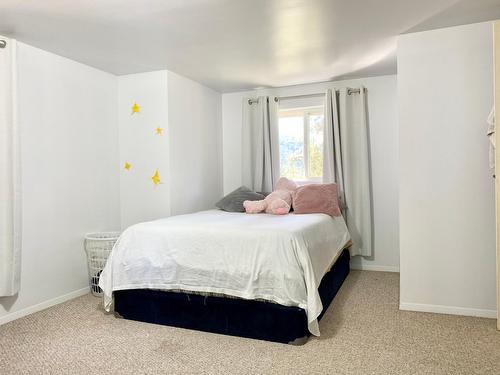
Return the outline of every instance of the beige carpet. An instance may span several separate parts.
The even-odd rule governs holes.
[[[495,331],[495,320],[398,311],[399,274],[359,271],[352,271],[334,302],[320,323],[322,337],[311,339],[307,344],[298,347],[161,326],[117,319],[110,315],[104,315],[98,306],[99,300],[89,295],[68,302],[7,324],[0,327],[0,374],[286,374],[500,374],[500,333]]]

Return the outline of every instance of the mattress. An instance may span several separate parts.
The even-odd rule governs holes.
[[[318,292],[318,287],[323,276],[335,261],[350,238],[343,217],[333,218],[324,214],[287,215],[281,216],[262,214],[252,215],[226,212],[219,210],[209,210],[192,214],[176,216],[132,226],[123,232],[116,244],[100,277],[100,286],[103,290],[105,309],[110,310],[113,291],[132,289],[152,289],[215,293],[247,299],[260,299],[274,302],[286,306],[298,306],[306,311],[309,329],[312,334],[319,335],[319,328],[316,320],[323,308]]]

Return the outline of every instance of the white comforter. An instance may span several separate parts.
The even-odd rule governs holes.
[[[154,221],[133,225],[123,232],[115,246],[100,277],[99,285],[104,290],[104,307],[109,311],[112,301],[112,292],[117,290],[147,288],[153,289],[219,293],[246,299],[262,299],[288,306],[297,306],[306,310],[310,333],[320,335],[317,319],[322,310],[322,304],[317,289],[322,278],[336,259],[350,238],[343,217],[333,218],[324,214],[316,214],[273,216],[275,215],[230,213],[218,210],[210,210],[193,214],[176,216]]]

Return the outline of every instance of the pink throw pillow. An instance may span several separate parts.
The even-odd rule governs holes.
[[[293,201],[292,203],[293,209],[296,214],[318,213],[324,213],[333,216],[341,216],[341,212],[338,201],[336,184],[332,183],[330,184],[311,184],[298,187],[293,195]]]

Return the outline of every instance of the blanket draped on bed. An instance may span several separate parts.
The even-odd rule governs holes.
[[[324,214],[291,215],[279,216],[262,214],[254,215],[211,210],[194,214],[177,216],[132,226],[125,231],[117,242],[101,275],[99,285],[103,289],[105,307],[109,312],[113,290],[142,289],[179,290],[222,294],[247,299],[261,299],[289,306],[298,306],[307,312],[309,330],[312,334],[319,335],[317,319],[323,308],[317,289],[322,278],[350,238],[343,217],[333,218]]]

